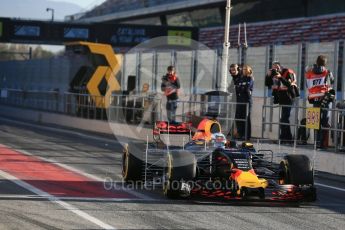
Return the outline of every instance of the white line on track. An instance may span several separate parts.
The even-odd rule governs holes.
[[[90,135],[79,133],[75,131],[71,131],[62,129],[49,127],[45,127],[41,125],[29,124],[25,122],[19,121],[14,120],[0,117],[0,120],[2,120],[14,123],[33,127],[41,129],[53,131],[63,133],[67,133],[82,136],[86,138],[97,140],[105,141],[107,142],[112,141],[116,141],[105,138],[103,138],[95,137]],[[96,181],[103,182],[105,181],[105,178],[101,178],[97,176],[87,173],[72,167],[61,163],[59,163],[53,160],[38,156],[37,156],[26,151],[21,149],[20,150],[13,148],[10,149],[32,156],[34,156],[42,160],[59,166],[66,169],[77,173],[84,176],[92,179]],[[150,201],[155,200],[155,199],[141,193],[128,189],[124,189],[122,190],[132,195],[145,200]],[[113,181],[113,183],[124,183],[121,181]]]
[[[59,200],[68,201],[83,201],[102,202],[117,202],[136,201],[144,201],[141,199],[121,198],[97,198],[71,197],[59,197]],[[35,195],[0,195],[0,199],[34,199],[32,200],[39,199],[49,199],[45,196]]]
[[[315,183],[315,185],[322,187],[328,188],[340,191],[345,192],[345,189],[333,186],[331,186],[319,183]]]
[[[16,184],[42,197],[44,197],[48,199],[48,200],[61,206],[65,209],[92,223],[103,229],[116,229],[116,228],[103,222],[102,221],[75,207],[63,201],[58,198],[47,193],[23,181],[22,181],[15,177],[5,172],[0,170],[0,176],[4,177],[5,179],[10,180]]]

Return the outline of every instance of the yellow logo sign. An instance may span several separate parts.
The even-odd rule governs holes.
[[[104,57],[108,65],[102,66],[98,66],[89,81],[86,86],[89,93],[92,99],[95,103],[96,107],[101,108],[108,108],[110,105],[110,101],[112,92],[117,91],[121,89],[120,85],[115,76],[119,73],[121,65],[121,59],[116,56],[111,46],[107,44],[94,43],[88,42],[73,42],[68,45],[78,45],[87,46],[92,54],[101,55]],[[98,87],[104,78],[107,82],[107,90],[105,94],[106,95],[102,95]]]
[[[320,129],[320,116],[321,112],[320,108],[307,108],[306,115],[306,128],[311,129],[316,129],[316,130]]]
[[[168,45],[175,45],[186,46],[190,46],[192,43],[192,39],[191,41],[192,36],[192,32],[190,31],[169,30],[168,33]]]

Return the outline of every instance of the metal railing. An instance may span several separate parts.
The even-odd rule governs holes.
[[[88,119],[107,120],[107,112],[105,108],[103,108],[103,105],[105,105],[105,98],[102,96],[95,96],[87,94],[68,93],[64,93],[63,95],[64,101],[63,100],[64,106],[64,113],[68,115],[84,118]]]
[[[105,108],[106,102],[106,98],[102,96],[95,96],[87,94],[82,94],[66,92],[62,94],[56,91],[28,91],[12,89],[3,89],[1,94],[0,101],[1,104],[50,112],[61,113],[68,115],[89,119],[108,120],[119,122],[125,122],[128,124],[137,124],[142,122],[152,124],[157,120],[166,120],[165,109],[165,104],[166,98],[156,94],[122,95],[124,94],[112,94],[109,100],[109,107]],[[232,101],[231,96],[226,97],[209,95],[192,95],[190,100],[178,100],[177,117],[179,121],[190,121],[193,116],[206,117],[216,117],[223,127],[224,132],[230,132],[234,127],[233,122],[237,121],[244,122],[245,128],[245,136],[247,136],[247,129],[248,125],[247,118],[249,114],[249,103],[237,103]],[[237,105],[245,106],[247,112],[244,119],[236,118],[235,113]]]
[[[63,112],[62,102],[64,97],[58,93],[60,92],[54,91],[31,91],[12,89],[2,89],[1,92],[0,103],[7,105],[13,105],[19,107],[28,108],[46,111],[53,112]]]
[[[155,94],[147,95],[127,95],[113,94],[109,100],[111,105],[107,108],[102,107],[106,102],[104,96],[94,96],[87,94],[80,94],[67,92],[60,94],[56,91],[28,91],[12,89],[1,89],[0,104],[57,113],[89,119],[106,120],[117,122],[125,122],[128,124],[142,124],[153,125],[156,120],[166,120],[165,107],[165,98]],[[191,121],[193,116],[203,117],[207,116],[210,117],[215,116],[220,123],[224,133],[233,131],[236,121],[244,122],[246,136],[248,135],[247,130],[250,105],[245,103],[238,103],[231,101],[230,97],[226,99],[221,97],[216,100],[211,97],[203,95],[193,95],[188,99],[178,101],[177,117],[179,121]],[[271,139],[279,140],[279,125],[286,125],[291,127],[294,138],[296,142],[300,128],[304,128],[306,132],[311,133],[300,121],[305,117],[307,107],[294,105],[290,106],[292,110],[290,118],[290,123],[284,123],[280,122],[282,110],[282,106],[278,105],[263,105],[262,115],[261,138],[266,139],[268,127],[270,132],[277,136]],[[329,119],[331,126],[321,128],[328,131],[332,141],[335,151],[343,151],[345,147],[345,109],[329,108],[331,109],[323,108],[330,113]],[[236,107],[241,104],[246,108],[246,115],[245,119],[236,118]],[[316,145],[315,140],[308,143]]]
[[[162,106],[161,99],[154,94],[142,95],[128,95],[112,94],[110,101],[110,105],[108,111],[109,120],[113,121],[122,122],[124,121],[128,124],[135,124],[144,123],[148,124],[153,125],[156,120],[162,120]]]
[[[296,143],[298,135],[300,128],[304,128],[304,132],[310,133],[310,131],[305,124],[301,124],[301,120],[306,118],[306,112],[309,107],[293,105],[263,105],[262,115],[262,119],[261,138],[265,138],[266,127],[270,125],[270,131],[272,131],[272,126],[277,127],[278,131],[276,132],[277,136],[277,140],[280,140],[279,135],[279,127],[282,125],[286,125],[292,127],[292,131],[294,142]],[[335,151],[343,150],[339,145],[345,146],[345,109],[329,108],[321,108],[321,113],[326,110],[328,114],[329,119],[330,127],[321,127],[321,131],[322,130],[328,131],[329,135],[328,138],[331,138]],[[282,113],[282,107],[291,107],[291,115],[294,108],[296,114],[294,117],[290,116],[290,123],[286,123],[280,122],[280,118]],[[314,146],[317,146],[316,130],[314,130],[314,138],[313,142]],[[274,121],[272,117],[273,117],[274,111],[278,113],[278,121]],[[270,113],[270,119],[267,119],[266,114]],[[320,119],[321,123],[321,117]]]

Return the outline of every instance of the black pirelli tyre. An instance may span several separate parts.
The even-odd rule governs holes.
[[[186,182],[194,179],[196,175],[196,160],[195,155],[191,153],[186,151],[171,151],[167,156],[166,178],[163,184],[163,192],[166,197],[170,199],[176,199],[180,197],[181,186],[183,181]]]
[[[281,169],[281,177],[283,181],[283,184],[292,184],[297,186],[302,185],[309,185],[313,186],[314,184],[314,172],[313,167],[308,157],[304,155],[288,155],[283,159],[285,160],[280,163]]]
[[[123,149],[122,160],[122,175],[125,182],[134,182],[142,180],[142,172],[143,164],[142,160],[139,159],[130,152],[130,148],[128,144],[126,144]]]

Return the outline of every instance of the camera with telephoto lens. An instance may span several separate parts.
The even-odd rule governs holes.
[[[277,69],[271,69],[271,76],[273,77],[279,75],[279,73]]]
[[[328,107],[328,104],[334,101],[335,97],[335,93],[334,89],[329,90],[326,94],[325,92],[325,95],[321,102],[321,107],[324,108]]]

